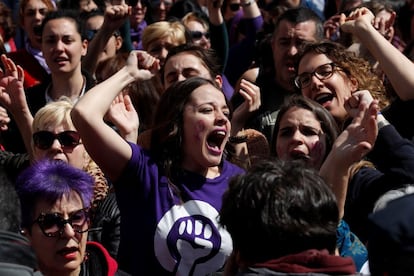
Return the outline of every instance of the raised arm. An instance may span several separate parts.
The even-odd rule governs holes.
[[[133,105],[130,96],[127,94],[121,93],[115,98],[108,111],[105,117],[105,119],[113,123],[119,132],[120,135],[126,140],[133,143],[137,143],[139,125],[139,121],[138,114]]]
[[[351,33],[358,38],[361,43],[366,47],[374,58],[378,61],[381,68],[388,78],[401,100],[409,100],[414,99],[414,78],[412,74],[414,70],[414,64],[387,40],[381,33],[377,31],[373,25],[374,20],[374,16],[370,10],[366,8],[360,8],[352,12],[347,18],[345,15],[341,15],[341,28],[343,31]]]
[[[31,142],[33,117],[28,106],[23,86],[24,76],[24,71],[20,66],[16,66],[12,60],[4,55],[2,55],[1,60],[6,71],[0,73],[0,102],[11,114],[17,125],[21,134],[27,151],[31,155],[32,153]]]
[[[379,109],[377,102],[373,100],[369,91],[357,91],[347,102],[348,111],[353,118],[352,122],[338,137],[335,141],[331,150],[320,169],[320,174],[331,188],[336,196],[341,219],[343,216],[346,196],[350,175],[350,169],[353,164],[360,161],[374,146],[378,132],[377,121],[377,113]]]
[[[149,79],[154,75],[153,72],[159,69],[159,61],[145,52],[141,51],[133,51],[130,54],[124,67],[115,74],[103,82],[94,87],[81,98],[74,107],[71,114],[74,125],[80,134],[83,142],[88,152],[92,158],[100,167],[107,176],[113,181],[117,180],[131,157],[132,151],[128,143],[109,126],[104,121],[104,117],[113,101],[123,88],[131,82]]]
[[[124,23],[129,18],[130,8],[124,1],[120,1],[120,4],[114,5],[115,4],[108,5],[105,11],[104,17],[104,21],[101,28],[90,42],[88,46],[88,51],[86,55],[82,61],[82,68],[92,74],[94,74],[97,68],[99,55],[103,52],[109,40],[115,31],[119,29]]]

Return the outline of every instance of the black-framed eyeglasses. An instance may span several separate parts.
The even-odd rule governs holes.
[[[228,5],[230,6],[229,7],[231,11],[235,11],[234,12],[239,10],[241,5],[239,4],[241,3],[232,3]]]
[[[87,222],[89,221],[89,208],[85,208],[74,212],[70,215],[68,219],[64,219],[61,214],[57,213],[41,213],[36,220],[33,221],[32,225],[37,223],[45,236],[48,237],[55,237],[63,235],[64,229],[66,224],[70,224],[73,229],[76,233],[83,233],[88,231],[89,226]],[[85,224],[88,225],[85,230]]]
[[[327,63],[319,66],[312,72],[305,72],[297,76],[294,80],[294,82],[297,88],[302,89],[307,87],[311,84],[312,80],[312,76],[316,76],[320,81],[328,79],[332,76],[335,71],[335,70],[339,68],[335,63],[331,62],[332,63]]]
[[[203,36],[207,39],[211,38],[210,37],[210,33],[208,32],[204,32],[204,33],[200,31],[190,31],[190,35],[192,39],[197,40],[201,39]]]
[[[36,132],[33,134],[33,138],[34,144],[37,148],[44,150],[49,149],[52,145],[56,138],[63,147],[73,148],[80,144],[80,136],[78,132],[69,130],[68,131],[64,131],[57,134],[54,133],[49,131],[42,131]]]

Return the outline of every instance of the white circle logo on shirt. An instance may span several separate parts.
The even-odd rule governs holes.
[[[224,264],[226,259],[230,254],[232,250],[232,242],[229,233],[217,223],[218,214],[217,210],[207,203],[199,200],[190,200],[181,205],[174,206],[162,217],[157,226],[154,239],[154,245],[156,258],[167,271],[173,272],[177,275],[204,275],[219,270]]]

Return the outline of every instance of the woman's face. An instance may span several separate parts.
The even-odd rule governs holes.
[[[187,104],[185,105],[183,115],[183,162],[182,166],[186,169],[195,172],[203,173],[210,167],[217,166],[220,164],[225,146],[229,136],[231,128],[230,122],[228,117],[230,112],[225,100],[225,94],[210,84],[206,84],[199,87],[193,91]]]
[[[23,19],[22,21],[23,25],[22,27],[24,30],[32,47],[37,49],[41,49],[41,37],[39,29],[44,18],[46,14],[49,10],[46,4],[40,0],[29,0],[24,8],[23,13]]]
[[[208,70],[202,62],[200,58],[190,53],[183,52],[173,56],[169,58],[164,67],[164,88],[166,89],[178,81],[182,81],[188,78],[193,77],[200,77],[214,81],[211,76]]]
[[[301,89],[302,95],[319,103],[330,112],[337,122],[344,122],[348,115],[344,105],[347,99],[350,98],[351,94],[357,90],[358,86],[356,79],[348,77],[344,71],[337,67],[335,67],[332,76],[324,80],[318,79],[314,73],[311,77],[310,85]],[[316,69],[322,65],[323,65],[335,62],[323,54],[307,53],[300,61],[298,69],[298,75],[315,72]]]
[[[188,30],[190,34],[193,43],[205,49],[207,49],[211,48],[210,36],[209,35],[208,31],[200,22],[193,20],[188,22],[187,21],[186,27]]]
[[[87,49],[87,42],[82,40],[81,36],[76,27],[76,23],[70,19],[66,18],[61,18],[48,21],[44,28],[42,36],[42,48],[43,54],[52,74],[66,74],[75,72],[76,70],[80,70],[82,56],[86,55]]]
[[[172,41],[171,37],[167,36],[166,36],[154,41],[148,45],[147,49],[143,49],[145,50],[160,61],[160,66],[163,67],[166,58],[170,49],[175,46],[178,46],[178,43]]]
[[[320,123],[313,112],[303,108],[297,107],[291,107],[283,116],[280,121],[280,125],[277,136],[276,145],[276,149],[277,155],[280,159],[285,160],[301,159],[306,161],[311,166],[317,169],[321,168],[326,151],[326,136],[323,131]]]
[[[89,12],[98,8],[97,4],[92,0],[80,0],[79,3],[79,8],[80,12]]]
[[[119,48],[120,49],[122,45],[122,39],[114,34],[108,40],[105,46],[105,47],[98,57],[98,63],[115,56]],[[91,17],[85,22],[85,26],[86,30],[94,33],[98,31],[102,26],[104,21],[104,16],[100,15],[95,16]],[[90,50],[93,51],[93,49]]]
[[[131,27],[136,28],[144,20],[147,9],[148,8],[144,5],[143,5],[141,0],[138,0],[135,6],[132,6],[130,17],[130,23]]]
[[[173,4],[173,1],[169,0],[152,0],[154,1],[150,1],[152,8],[153,9],[154,21],[161,21],[166,20],[167,14],[168,12],[171,8]]]
[[[69,146],[62,145],[59,139],[54,139],[50,147],[46,149],[42,149],[38,147],[34,144],[33,149],[34,155],[34,159],[37,161],[46,158],[48,159],[61,160],[79,169],[83,169],[87,162],[86,151],[83,144],[79,144],[73,147]],[[54,134],[58,134],[68,130],[76,131],[74,128],[64,124],[56,126],[48,126],[42,129],[35,130],[35,133],[39,131],[48,131]]]
[[[41,272],[47,275],[66,275],[78,271],[77,274],[70,275],[79,275],[81,263],[84,261],[85,255],[87,237],[87,233],[79,233],[74,231],[70,223],[64,224],[61,235],[54,237],[47,237],[43,232],[39,223],[34,223],[31,227],[30,231],[26,231],[27,236],[36,255]],[[69,218],[84,208],[81,198],[76,192],[72,191],[68,196],[65,195],[53,204],[51,204],[44,200],[37,201],[34,212],[33,220],[38,219],[41,214],[50,214],[55,213],[65,219]],[[81,228],[82,231],[88,229],[89,220]],[[74,219],[72,223],[76,223]]]

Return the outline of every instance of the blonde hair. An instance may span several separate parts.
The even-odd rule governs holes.
[[[47,104],[39,110],[35,115],[33,120],[32,127],[33,132],[35,132],[46,129],[50,126],[62,125],[62,124],[68,127],[75,129],[70,116],[70,112],[73,108],[73,104],[71,100],[67,97],[61,97],[58,101],[52,102]]]
[[[150,44],[154,42],[167,37],[171,38],[173,44],[179,45],[187,43],[186,42],[185,26],[181,22],[177,21],[170,22],[168,21],[161,21],[150,24],[143,30],[142,39],[143,50],[147,50]]]
[[[201,24],[206,31],[209,31],[209,25],[207,21],[206,21],[201,17],[200,17],[198,13],[192,12],[188,12],[181,20],[181,22],[187,27],[190,21],[195,21]]]
[[[74,105],[70,98],[63,96],[58,101],[50,102],[43,107],[35,114],[32,125],[32,129],[33,133],[46,129],[51,126],[63,125],[76,130],[71,120],[70,113]],[[94,194],[92,202],[92,206],[96,207],[99,202],[107,196],[109,188],[107,180],[98,166],[90,157],[86,150],[84,152],[84,157],[86,161],[82,169],[94,177],[95,183],[94,190]],[[33,139],[32,140],[32,149],[34,148]]]

